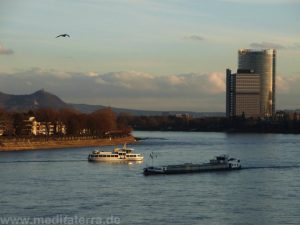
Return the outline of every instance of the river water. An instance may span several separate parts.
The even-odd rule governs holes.
[[[239,224],[243,225],[248,224],[272,225],[281,224],[300,224],[300,135],[266,134],[236,134],[214,133],[161,132],[134,132],[135,136],[143,138],[137,144],[130,146],[135,148],[136,152],[145,154],[145,161],[139,164],[117,163],[90,163],[86,160],[87,156],[94,148],[75,148],[71,149],[13,152],[0,152],[0,224],[12,224],[11,220],[15,219],[15,223],[25,218],[30,219],[31,224],[147,224],[151,225],[168,224]],[[218,172],[178,175],[142,176],[142,170],[144,166],[153,164],[158,165],[191,162],[195,163],[204,162],[219,154],[228,154],[241,160],[243,169],[238,171]],[[150,152],[155,152],[156,158],[152,161],[149,157]],[[48,220],[33,221],[35,218],[43,218]],[[113,147],[104,147],[103,150],[111,150]]]

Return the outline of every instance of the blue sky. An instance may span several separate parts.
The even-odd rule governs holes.
[[[43,88],[60,96],[63,100],[71,102],[97,104],[144,109],[211,111],[225,111],[225,90],[224,81],[226,68],[237,69],[237,49],[242,48],[278,48],[277,71],[277,108],[300,108],[299,100],[300,94],[295,84],[300,84],[300,0],[212,0],[208,1],[192,0],[45,0],[0,0],[0,80],[0,91],[15,94],[25,94]],[[71,38],[54,38],[61,33],[70,33]]]

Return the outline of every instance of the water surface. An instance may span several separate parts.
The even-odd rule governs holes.
[[[54,217],[58,215],[89,218],[97,217],[106,218],[113,216],[120,219],[120,224],[267,224],[300,224],[300,150],[300,135],[258,134],[192,133],[175,132],[135,132],[134,135],[143,139],[132,147],[145,155],[145,162],[140,164],[116,163],[89,163],[86,157],[93,148],[54,149],[50,150],[15,152],[0,152],[0,217]],[[202,173],[197,174],[150,176],[146,177],[142,175],[142,168],[152,163],[148,155],[154,151],[158,157],[152,162],[156,165],[192,162],[197,163],[206,161],[219,154],[228,154],[234,157],[240,158],[244,169],[239,171]],[[104,150],[111,150],[113,147],[105,147]]]

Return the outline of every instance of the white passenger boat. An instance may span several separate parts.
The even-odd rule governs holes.
[[[134,149],[130,148],[127,147],[125,143],[124,146],[121,148],[116,148],[111,152],[106,152],[98,150],[94,150],[90,155],[89,153],[88,159],[89,161],[98,162],[103,162],[122,161],[143,161],[144,158],[142,154],[134,153]]]

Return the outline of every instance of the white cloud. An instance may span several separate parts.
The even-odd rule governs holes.
[[[89,73],[59,72],[55,70],[46,70],[35,68],[24,71],[19,71],[8,74],[0,73],[1,82],[0,91],[13,94],[22,94],[31,93],[42,88],[60,97],[67,102],[108,105],[116,107],[120,107],[153,110],[181,110],[204,111],[225,111],[225,74],[221,72],[176,74],[166,75],[154,75],[147,73],[135,71],[127,71],[104,73],[95,72]],[[300,108],[299,103],[300,94],[298,88],[300,85],[300,80],[299,76],[289,77],[278,75],[276,82],[276,103],[279,108],[284,108],[288,105]],[[62,79],[62,75],[67,78]]]
[[[15,52],[11,49],[7,49],[9,48],[3,47],[5,46],[0,43],[0,55],[10,55],[14,53]]]
[[[220,93],[224,92],[226,87],[225,84],[225,78],[223,73],[215,73],[217,72],[210,74],[209,79],[211,89],[211,93]]]
[[[277,76],[276,79],[276,85],[278,93],[288,93],[289,91],[290,85],[288,84],[294,80],[291,78],[286,78],[282,76]]]
[[[247,4],[288,4],[292,3],[294,4],[298,4],[300,3],[299,0],[221,0],[219,1],[228,2],[236,3]]]
[[[91,71],[87,73],[87,76],[91,77],[95,77],[99,74],[98,73],[94,71]]]
[[[185,39],[195,41],[200,41],[201,42],[205,40],[206,39],[202,36],[198,35],[189,35],[191,36],[186,36]]]
[[[168,75],[168,80],[171,85],[176,86],[185,85],[186,83],[186,81],[184,77],[182,76],[174,75],[170,75],[169,77]]]
[[[219,95],[223,96],[225,90],[224,77],[224,73],[198,73],[163,75],[158,76],[147,73],[135,71],[127,71],[104,73],[91,72],[85,73],[60,72],[55,70],[45,70],[38,68],[33,68],[26,71],[18,71],[14,73],[6,74],[0,74],[1,79],[0,88],[3,92],[18,94],[30,93],[42,88],[61,97],[66,101],[81,103],[104,104],[126,107],[152,109],[169,108],[181,110],[200,110],[213,105],[213,102],[223,108],[223,103]],[[206,101],[217,95],[211,105],[203,104],[200,108],[199,102]],[[187,101],[184,105],[178,99]],[[139,106],[134,104],[139,102]],[[156,102],[152,101],[156,98]]]
[[[289,77],[279,76],[277,76],[276,83],[276,91],[277,89],[276,96],[276,104],[277,104],[276,108],[279,109],[299,109],[300,107],[299,101],[300,95],[299,89],[300,83],[300,71],[299,73]]]
[[[286,47],[280,44],[273,43],[269,42],[263,42],[259,43],[255,42],[256,43],[251,43],[250,46],[251,48],[260,49],[285,49]]]

